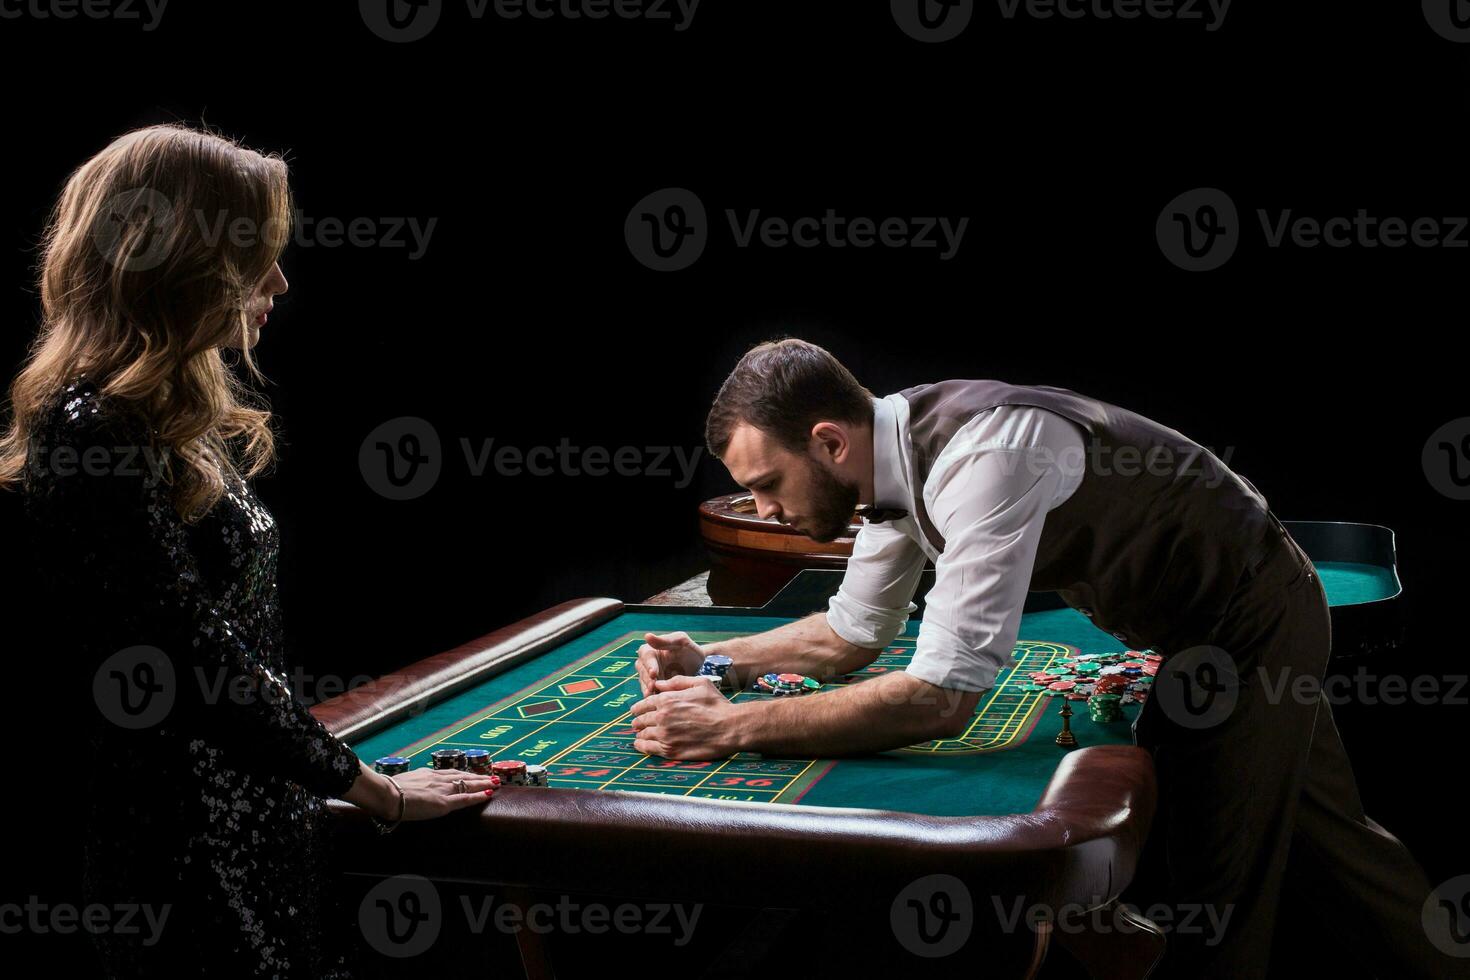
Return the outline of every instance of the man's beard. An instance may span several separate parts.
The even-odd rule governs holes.
[[[822,543],[831,542],[847,532],[859,501],[860,491],[857,484],[846,484],[813,460],[807,459],[807,464],[810,469],[813,486],[813,510],[808,519],[810,526],[803,532],[812,540]]]

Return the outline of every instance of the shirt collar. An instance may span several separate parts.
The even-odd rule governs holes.
[[[880,508],[910,509],[912,504],[909,480],[905,469],[902,432],[907,419],[907,404],[900,395],[892,395],[885,398],[874,398],[873,449],[873,484],[875,500],[871,503]]]

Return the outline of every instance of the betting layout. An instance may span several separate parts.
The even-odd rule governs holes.
[[[391,774],[408,770],[416,760],[428,759],[434,767],[493,773],[507,784],[670,794],[743,801],[796,802],[832,766],[830,760],[769,758],[745,752],[724,760],[678,761],[645,755],[635,749],[630,708],[641,696],[636,673],[636,652],[644,637],[631,632],[532,685],[377,762],[378,769]],[[1012,664],[981,699],[969,726],[961,736],[908,747],[899,752],[973,754],[1000,751],[1026,740],[1051,697],[1095,702],[1094,711],[1112,711],[1118,703],[1142,702],[1157,667],[1157,656],[1139,653],[1086,655],[1065,644],[1024,640],[1016,645]],[[748,689],[728,692],[734,701],[814,695],[907,667],[916,641],[900,638],[865,669],[826,684],[797,674],[774,673],[758,678]],[[700,673],[724,688],[730,659],[712,655]],[[743,633],[694,633],[695,641],[709,643]]]

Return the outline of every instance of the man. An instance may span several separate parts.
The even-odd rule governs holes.
[[[1202,725],[1149,699],[1134,734],[1155,756],[1162,795],[1149,855],[1179,916],[1206,909],[1195,921],[1225,921],[1224,936],[1177,929],[1164,968],[1168,976],[1238,978],[1264,976],[1286,861],[1319,902],[1327,903],[1339,939],[1383,977],[1465,975],[1465,962],[1442,955],[1428,941],[1419,915],[1431,887],[1402,844],[1366,817],[1327,703],[1286,693],[1301,679],[1321,679],[1331,645],[1327,601],[1310,563],[1251,484],[1184,435],[1128,411],[1061,389],[976,381],[945,381],[874,399],[828,351],[797,339],[756,346],[740,361],[717,395],[706,426],[709,449],[753,495],[759,512],[825,542],[843,533],[855,508],[866,517],[840,590],[823,612],[763,634],[700,646],[681,633],[647,637],[637,664],[645,698],[633,710],[639,750],[674,759],[718,758],[738,751],[825,756],[883,750],[962,733],[981,695],[1010,661],[1027,590],[1052,590],[1127,647],[1165,654],[1165,669],[1204,662],[1223,681],[1228,712]],[[869,665],[904,627],[926,558],[934,562],[935,574],[910,668],[815,697],[732,704],[695,674],[708,653],[729,655],[739,684],[776,669],[829,678]]]

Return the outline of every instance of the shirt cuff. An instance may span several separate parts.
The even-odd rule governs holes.
[[[826,620],[834,633],[849,643],[862,648],[879,649],[886,647],[902,632],[910,615],[918,608],[911,601],[904,609],[898,610],[875,607],[862,603],[839,590],[829,601]]]
[[[998,673],[1015,662],[1010,652],[1001,657],[992,650],[984,649],[972,650],[949,632],[925,622],[921,626],[914,656],[905,673],[943,689],[970,692],[986,691],[994,687]]]

